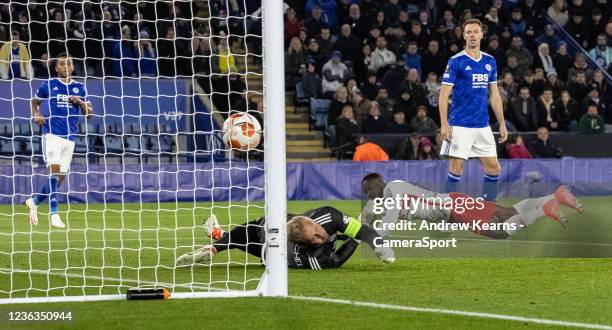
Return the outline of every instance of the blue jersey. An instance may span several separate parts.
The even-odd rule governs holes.
[[[41,111],[46,121],[42,128],[42,134],[51,134],[71,140],[75,139],[77,131],[77,125],[81,110],[78,105],[74,105],[68,101],[70,96],[79,96],[83,102],[87,102],[87,92],[84,84],[78,82],[72,81],[66,84],[57,78],[52,78],[43,83],[37,91],[35,97],[44,101]]]
[[[476,60],[468,56],[464,50],[449,59],[445,72],[443,75],[442,84],[453,86],[452,93],[452,102],[449,115],[449,125],[473,128],[480,128],[488,126],[489,118],[488,112],[489,92],[489,84],[493,84],[497,83],[497,71],[495,59],[491,55],[481,52],[481,58]]]

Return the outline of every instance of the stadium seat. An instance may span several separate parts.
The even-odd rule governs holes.
[[[331,125],[326,128],[324,132],[324,136],[323,147],[326,148],[328,144],[331,148],[332,148],[336,147],[337,142],[337,138],[336,125]]]
[[[34,138],[29,145],[29,152],[30,152],[34,155],[41,155],[42,153],[41,145],[40,143],[40,139]]]
[[[3,123],[1,124],[0,125],[0,135],[3,136],[11,136],[13,135],[13,131],[12,124],[8,123]]]
[[[32,136],[33,135],[32,126],[31,127],[30,123],[25,123],[21,125],[20,126],[20,127],[22,135],[27,137],[28,138]]]
[[[148,139],[148,144],[146,149],[149,151],[156,153],[159,152],[159,142],[157,138],[158,137],[152,137]]]
[[[77,137],[75,140],[75,148],[74,152],[77,153],[83,154],[87,152],[87,142],[85,136],[77,136]]]
[[[140,148],[140,137],[136,135],[126,135],[125,138],[126,149],[133,153],[134,152],[138,151]]]
[[[0,153],[4,155],[9,155],[13,153],[13,145],[11,141],[10,140],[2,139],[0,141]]]
[[[172,152],[172,147],[173,143],[172,138],[168,135],[161,135],[159,139],[159,146],[160,152]]]
[[[310,98],[310,124],[309,129],[320,129],[325,130],[327,126],[327,116],[328,110],[331,100],[325,99]]]
[[[16,136],[22,136],[22,129],[21,125],[17,123],[13,123],[13,135]]]
[[[310,100],[307,96],[306,98],[303,88],[303,85],[301,81],[300,81],[296,83],[296,88],[295,92],[294,97],[295,112],[297,113],[297,107],[300,106],[309,106]]]
[[[107,136],[105,140],[106,144],[106,151],[110,153],[123,153],[123,145],[122,140],[120,137],[114,136]]]
[[[28,144],[29,144],[27,140],[22,138],[18,138],[13,140],[13,143],[15,155],[27,155],[28,148]]]

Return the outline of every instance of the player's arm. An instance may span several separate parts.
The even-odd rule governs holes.
[[[499,124],[499,132],[500,134],[499,139],[499,143],[503,143],[506,141],[508,133],[506,127],[503,110],[502,100],[499,91],[497,83],[489,83],[489,93],[490,103],[497,120]]]
[[[442,127],[447,126],[448,128],[448,109],[449,99],[453,86],[445,84],[442,84],[441,86],[439,98],[439,108],[441,125]]]
[[[79,106],[79,107],[83,113],[84,117],[85,115],[87,119],[90,119],[93,113],[93,108],[90,102],[86,101],[85,101],[78,96],[70,96],[70,100],[72,104]]]
[[[82,101],[81,102],[79,105],[83,113],[86,117],[88,119],[90,119],[92,116],[93,112],[93,108],[90,102],[86,102]]]
[[[442,139],[450,141],[452,133],[450,127],[448,123],[448,112],[449,98],[451,94],[455,81],[456,74],[454,68],[452,59],[449,59],[447,66],[443,75],[439,97],[439,111],[440,115],[441,131],[440,131]]]
[[[74,95],[69,97],[69,101],[74,105],[77,105],[81,110],[84,116],[88,119],[90,119],[93,113],[93,108],[91,104],[88,100],[88,95],[87,91],[83,86],[83,88],[80,95]]]
[[[37,98],[32,98],[31,103],[31,109],[35,122],[40,126],[44,125],[45,123],[44,117],[40,111],[40,106],[42,102],[43,101]]]
[[[378,258],[386,262],[395,262],[395,256],[393,250],[389,248],[377,247],[376,242],[381,243],[381,237],[376,231],[367,225],[363,224],[358,220],[345,214],[334,208],[329,207],[329,211],[332,217],[332,225],[335,227],[336,231],[344,234],[348,237],[360,241],[364,242],[370,246],[374,251]]]
[[[45,120],[40,110],[40,106],[44,99],[48,99],[49,95],[49,82],[45,81],[38,89],[35,94],[35,95],[31,100],[31,109],[34,119],[39,126],[43,126],[45,124]]]
[[[320,265],[324,268],[336,268],[340,267],[352,256],[359,244],[358,242],[353,239],[348,238],[342,245],[337,249],[331,257],[329,263],[325,265]]]
[[[375,244],[382,244],[382,239],[378,233],[372,228],[364,224],[359,223],[357,219],[351,218],[351,221],[359,224],[354,226],[360,228],[355,235],[354,239],[364,242],[370,246],[373,250],[376,256],[381,260],[388,263],[393,263],[395,260],[395,256],[394,252],[391,248],[379,246]],[[347,233],[348,237],[352,236]]]

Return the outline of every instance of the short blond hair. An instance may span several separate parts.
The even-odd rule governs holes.
[[[464,30],[466,26],[470,24],[477,24],[482,30],[482,24],[480,20],[473,18],[474,19],[469,19],[464,22],[463,24],[463,28]]]
[[[311,219],[309,217],[298,215],[300,216],[295,216],[288,221],[287,226],[287,234],[288,240],[298,244],[304,245],[308,245],[310,239],[305,236],[305,228]]]

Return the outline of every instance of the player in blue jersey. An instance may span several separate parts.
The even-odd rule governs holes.
[[[63,181],[69,169],[75,145],[74,141],[76,137],[79,118],[83,116],[90,118],[93,111],[91,104],[87,100],[87,92],[83,83],[72,80],[72,74],[74,69],[72,59],[65,52],[57,56],[55,67],[58,76],[45,81],[40,87],[31,101],[32,114],[37,124],[41,126],[42,137],[43,157],[49,172],[49,180],[39,193],[26,200],[25,205],[29,209],[30,223],[34,225],[38,224],[37,206],[49,197],[51,226],[61,228],[65,227],[58,213],[58,204],[56,192]]]
[[[480,43],[483,36],[481,22],[476,19],[469,19],[463,25],[463,34],[466,44],[465,49],[450,58],[443,76],[439,100],[439,110],[441,118],[441,134],[444,141],[441,148],[440,154],[450,158],[449,170],[445,190],[449,192],[456,192],[462,174],[465,161],[473,156],[479,158],[484,170],[483,198],[490,201],[495,201],[497,196],[497,182],[501,168],[497,159],[496,146],[492,131],[489,125],[488,106],[489,101],[499,124],[499,142],[503,144],[508,136],[503,114],[502,103],[497,84],[496,62],[492,56],[480,50]],[[452,90],[452,100],[450,116],[448,110],[449,98]]]

